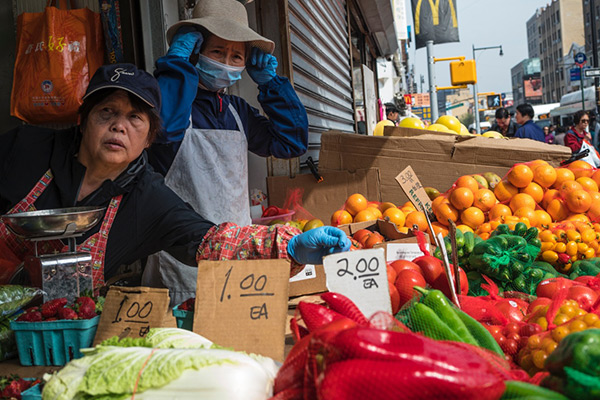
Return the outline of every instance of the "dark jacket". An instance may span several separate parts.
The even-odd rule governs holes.
[[[76,158],[80,140],[78,127],[60,131],[30,126],[22,126],[0,136],[0,213],[4,214],[28,194],[46,171],[50,168],[54,175],[54,179],[34,204],[37,210],[81,206],[108,206],[111,197],[124,194],[108,238],[105,260],[105,279],[112,277],[120,265],[128,264],[161,250],[168,250],[181,261],[196,266],[195,253],[205,234],[213,225],[195,212],[164,184],[164,179],[147,165],[145,153],[134,161],[115,181],[107,180],[94,192],[81,201],[77,201],[78,194],[86,169]],[[76,241],[80,243],[100,229],[99,223]]]
[[[166,55],[157,60],[155,73],[161,89],[162,101],[161,117],[163,124],[163,130],[149,151],[151,165],[159,172],[165,174],[170,167],[182,141],[191,116],[193,128],[233,130],[239,129],[229,109],[231,103],[239,115],[248,141],[248,150],[260,156],[273,156],[278,158],[287,159],[299,156],[306,152],[308,143],[308,121],[306,112],[295,91],[287,78],[276,76],[266,84],[259,86],[258,100],[269,119],[262,115],[259,110],[251,106],[243,99],[237,96],[217,93],[198,88],[199,77],[196,68],[183,58]]]
[[[542,129],[536,124],[531,120],[529,120],[519,128],[515,134],[515,137],[520,138],[526,138],[539,141],[541,142],[545,142],[545,136]]]
[[[507,128],[506,132],[503,132],[502,130],[496,122],[491,126],[489,130],[495,131],[501,133],[503,136],[508,137],[514,137],[516,132],[520,126],[520,125],[511,119],[511,120],[508,127]]]

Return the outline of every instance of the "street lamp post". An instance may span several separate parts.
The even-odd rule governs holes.
[[[478,100],[478,86],[477,81],[473,85],[474,109],[476,126],[476,131],[478,135],[481,131],[480,128],[479,105]],[[473,60],[475,60],[475,52],[490,49],[500,48],[499,56],[503,56],[502,45],[496,46],[484,47],[476,48],[472,44],[473,56]]]

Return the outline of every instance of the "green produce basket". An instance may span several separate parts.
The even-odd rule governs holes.
[[[173,308],[172,313],[176,319],[176,323],[178,328],[185,329],[191,331],[193,330],[193,319],[194,315],[193,311],[179,310],[179,304]]]
[[[39,322],[11,321],[10,327],[14,331],[21,364],[27,366],[61,366],[72,360],[83,356],[79,349],[91,347],[100,317],[97,316],[91,319],[79,320],[66,320]]]

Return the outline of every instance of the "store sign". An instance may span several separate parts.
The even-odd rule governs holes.
[[[193,331],[222,346],[270,357],[278,361],[284,361],[284,352],[285,326],[287,318],[288,287],[290,270],[290,265],[288,260],[266,260],[201,261],[198,265],[198,275],[193,326]]]
[[[578,67],[574,68],[572,68],[569,70],[570,74],[570,80],[571,82],[576,81],[580,81],[581,79],[581,69]]]
[[[323,261],[327,282],[328,291],[339,293],[351,299],[368,319],[379,310],[391,313],[391,302],[387,277],[387,270],[385,258],[385,251],[382,247],[377,249],[359,250],[333,254],[325,257]]]

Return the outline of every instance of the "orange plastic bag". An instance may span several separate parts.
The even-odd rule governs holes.
[[[87,9],[72,9],[67,9],[67,0],[59,0],[59,8],[53,7],[54,1],[48,0],[45,11],[38,13],[23,13],[18,16],[17,25],[17,49],[11,98],[11,115],[33,124],[56,123],[76,123],[78,109],[91,77],[98,67],[104,63],[104,47],[100,14]]]

